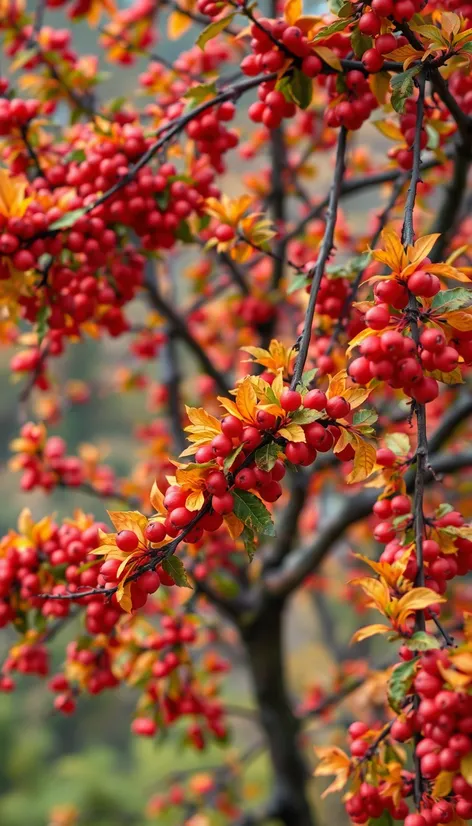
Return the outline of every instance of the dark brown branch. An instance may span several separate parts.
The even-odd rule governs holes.
[[[300,382],[307,358],[312,331],[312,326],[317,297],[327,261],[329,260],[333,247],[338,206],[345,168],[345,156],[347,136],[347,130],[342,126],[339,132],[333,181],[330,192],[326,225],[315,267],[307,274],[311,281],[311,287],[310,298],[304,321],[304,327],[299,346],[299,350],[294,369],[291,387],[295,388]]]
[[[188,347],[198,360],[202,367],[205,373],[212,377],[220,391],[226,395],[229,391],[229,387],[224,376],[215,366],[205,351],[194,337],[192,336],[186,323],[177,313],[171,305],[161,296],[156,287],[154,276],[146,272],[146,277],[145,286],[148,292],[149,298],[155,309],[169,321],[174,335],[178,336]]]

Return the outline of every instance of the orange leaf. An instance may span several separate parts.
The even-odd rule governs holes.
[[[238,386],[236,394],[236,404],[244,420],[250,423],[255,422],[255,417],[257,402],[257,395],[249,377],[246,377]]]
[[[236,539],[240,536],[244,529],[244,523],[236,517],[234,513],[226,514],[223,518],[226,525],[230,534],[231,538]]]
[[[137,534],[139,539],[144,543],[144,537],[143,532],[146,527],[148,521],[146,517],[138,511],[107,511],[109,517],[117,532],[124,530],[128,530],[133,531]]]
[[[178,11],[174,11],[169,16],[167,24],[167,35],[170,40],[175,40],[180,38],[192,25],[192,20],[190,16]]]
[[[284,6],[284,17],[287,22],[290,26],[294,24],[302,14],[303,10],[302,0],[287,0]]]
[[[342,72],[342,66],[340,61],[336,54],[330,49],[324,46],[313,46],[313,51],[327,64],[332,68],[338,72]]]
[[[453,772],[442,771],[435,779],[431,794],[435,798],[442,798],[447,796],[450,792],[452,788],[452,781],[454,776]]]
[[[355,632],[351,639],[351,644],[359,642],[363,640],[371,637],[377,634],[384,634],[389,633],[393,630],[391,628],[385,625],[381,624],[372,624],[364,627]]]
[[[186,508],[190,511],[196,511],[200,510],[203,505],[205,500],[203,490],[198,490],[190,493],[187,498],[185,504]]]
[[[370,476],[376,464],[376,450],[374,446],[356,434],[356,443],[354,448],[355,452],[353,465],[353,469],[350,474],[346,477],[346,482],[350,485],[364,480]]]
[[[163,515],[167,513],[166,509],[164,505],[164,495],[160,490],[158,486],[156,481],[154,481],[151,489],[150,498],[150,502],[153,508],[159,513]]]
[[[444,317],[449,325],[456,329],[463,331],[467,331],[472,330],[472,308],[465,310],[452,311],[446,314]]]
[[[131,583],[125,583],[127,584],[121,583],[119,586],[116,593],[116,597],[117,601],[124,611],[128,613],[132,613],[131,587]]]

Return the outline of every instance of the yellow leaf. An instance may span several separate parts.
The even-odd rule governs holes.
[[[347,373],[344,369],[332,376],[329,376],[329,381],[328,388],[326,392],[327,397],[331,398],[335,396],[343,395],[344,391],[346,387],[347,377]]]
[[[388,53],[388,59],[400,62],[404,61],[412,56],[417,56],[421,58],[422,52],[415,50],[410,44],[406,44],[402,46],[393,50],[393,51]]]
[[[346,477],[346,482],[350,485],[364,480],[370,476],[376,464],[376,450],[374,446],[357,435],[356,441],[355,452],[353,465],[353,469],[350,474]]]
[[[185,430],[193,434],[199,434],[208,433],[210,439],[222,432],[221,431],[221,425],[218,419],[217,419],[202,408],[190,408],[186,406],[187,415],[192,425],[186,427]]]
[[[349,757],[340,749],[336,747],[315,747],[314,750],[316,755],[321,761],[314,771],[315,776],[323,776],[336,775],[335,781],[325,790],[321,796],[323,798],[332,792],[341,790],[347,782],[351,769],[351,763]]]
[[[128,613],[132,613],[131,587],[131,583],[125,583],[127,584],[121,583],[119,586],[116,593],[116,597],[117,601],[124,611]]]
[[[431,794],[435,798],[442,798],[447,796],[450,792],[452,788],[452,781],[454,776],[453,772],[442,771],[435,779]]]
[[[386,254],[384,261],[395,272],[401,272],[406,262],[406,256],[399,235],[392,229],[387,228],[382,231],[381,238]],[[377,257],[377,251],[374,251],[374,256],[379,260]]]
[[[340,436],[333,449],[334,454],[341,452],[349,444],[353,445],[356,443],[356,439],[355,434],[346,428],[342,428]]]
[[[461,759],[460,771],[463,776],[468,784],[472,786],[472,753],[470,753]]]
[[[454,652],[452,658],[454,666],[464,673],[467,674],[472,675],[472,652],[468,651],[460,651]]]
[[[352,580],[351,584],[360,586],[364,592],[372,601],[381,613],[385,613],[385,609],[390,601],[390,595],[389,590],[385,582],[371,577],[365,577]]]
[[[418,264],[427,256],[434,246],[440,235],[440,233],[435,233],[423,237],[417,240],[413,246],[408,248],[409,257],[412,264]],[[429,272],[429,265],[428,270]]]
[[[170,40],[175,40],[180,38],[192,25],[192,20],[190,16],[178,11],[173,11],[169,16],[167,24],[167,35]]]
[[[135,685],[145,676],[150,673],[152,667],[156,659],[156,651],[145,651],[137,656],[136,660],[134,662],[127,679],[128,685]]]
[[[32,198],[25,198],[27,183],[26,179],[19,177],[11,177],[6,169],[0,169],[0,214],[7,218],[15,217],[22,218]]]
[[[343,393],[343,397],[350,403],[352,409],[359,407],[370,395],[374,388],[370,385],[364,388],[357,386],[347,387]]]
[[[313,46],[313,51],[326,63],[332,68],[339,72],[342,72],[342,67],[341,63],[339,59],[332,50],[324,46]]]
[[[221,405],[229,414],[234,416],[243,422],[243,417],[236,404],[231,400],[224,397],[217,397]]]
[[[231,538],[236,539],[239,537],[244,529],[244,523],[236,517],[234,513],[226,514],[223,518],[226,525],[230,534]]]
[[[349,343],[346,354],[350,355],[351,351],[360,344],[367,338],[370,336],[375,336],[379,335],[389,329],[391,329],[391,326],[388,326],[381,331],[375,331],[371,328],[368,327],[360,331]]]
[[[244,420],[250,423],[254,423],[257,403],[257,398],[255,390],[248,376],[238,386],[236,394],[236,404]]]
[[[447,373],[437,370],[427,372],[428,376],[448,385],[455,385],[464,383],[461,370],[458,365],[454,370]]]
[[[371,91],[374,95],[380,105],[384,105],[386,103],[387,97],[390,87],[390,75],[386,72],[377,72],[368,76],[368,80]]]
[[[304,429],[299,425],[295,423],[290,423],[290,424],[282,428],[278,431],[278,435],[282,436],[292,442],[296,442],[298,443],[306,441]]]
[[[397,605],[397,616],[399,624],[403,624],[407,618],[412,612],[423,609],[435,603],[445,601],[445,597],[439,595],[429,588],[419,587],[402,596]]]
[[[397,125],[390,121],[374,121],[374,126],[380,131],[382,135],[393,140],[403,142],[404,138],[403,134]],[[377,75],[373,75],[374,78]]]
[[[137,534],[139,539],[144,543],[144,537],[143,532],[146,527],[148,521],[146,517],[138,511],[107,511],[109,517],[117,532],[124,530],[128,530],[133,531]]]
[[[428,265],[428,272],[447,278],[458,281],[462,283],[469,283],[470,279],[466,273],[464,267],[464,271],[459,270],[456,268],[443,263],[433,264]]]
[[[438,661],[438,668],[444,680],[455,690],[463,690],[470,684],[470,676],[459,672],[451,668],[447,668]]]
[[[271,388],[273,392],[277,399],[280,399],[280,396],[284,388],[283,379],[283,371],[279,370],[273,382],[272,383]]]
[[[444,317],[449,325],[456,329],[463,331],[467,331],[472,330],[472,308],[465,310],[459,310],[446,313]]]
[[[187,498],[185,504],[186,508],[190,511],[197,511],[201,509],[204,503],[205,499],[204,494],[202,490],[198,490],[190,493]]]
[[[363,640],[371,637],[377,634],[384,634],[388,633],[392,631],[391,627],[381,624],[371,624],[373,625],[366,626],[360,629],[353,635],[351,640],[351,644],[359,642]]]
[[[303,10],[302,0],[287,0],[284,6],[284,17],[287,22],[290,26],[294,24],[302,14]]]
[[[154,481],[151,489],[150,496],[150,502],[153,508],[159,513],[163,515],[167,513],[164,503],[164,495],[160,490],[158,486],[156,481]]]

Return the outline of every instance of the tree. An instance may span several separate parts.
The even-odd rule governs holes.
[[[263,810],[252,813],[233,793],[238,772],[224,760],[193,796],[176,786],[155,807],[176,805],[176,823],[210,824],[209,807],[239,826],[274,821],[290,826],[314,826],[317,816],[307,796],[308,768],[300,735],[305,718],[334,714],[338,704],[368,679],[381,686],[383,701],[349,726],[345,751],[329,742],[318,748],[317,775],[336,775],[329,791],[342,791],[352,823],[461,824],[472,817],[472,628],[459,581],[472,569],[471,509],[458,481],[472,463],[464,438],[470,434],[472,341],[467,180],[471,158],[472,104],[470,6],[408,0],[335,3],[323,16],[306,15],[299,0],[265,10],[243,0],[139,1],[119,12],[110,0],[39,0],[30,12],[17,0],[3,0],[0,27],[12,79],[0,79],[0,272],[2,340],[16,347],[10,370],[22,383],[18,407],[23,426],[11,445],[22,491],[68,489],[73,517],[57,522],[46,510],[38,522],[26,510],[0,544],[0,625],[18,634],[3,667],[0,688],[12,692],[16,673],[48,677],[56,711],[72,715],[83,693],[96,694],[126,683],[141,691],[132,730],[138,736],[156,737],[183,722],[188,741],[198,750],[229,737],[218,675],[228,667],[208,646],[218,641],[218,621],[232,623],[245,648],[261,725],[274,773],[272,793]],[[159,382],[149,383],[155,418],[147,433],[148,454],[130,478],[119,478],[92,450],[71,456],[53,426],[70,404],[87,402],[87,388],[74,386],[64,399],[54,378],[54,359],[89,336],[129,338],[133,358],[155,362]],[[343,552],[344,576],[360,608],[375,608],[385,619],[357,629],[357,671],[300,712],[287,689],[282,636],[286,602],[302,587],[320,595],[314,575],[346,536],[355,548],[352,527],[363,525],[362,555]],[[97,57],[74,52],[71,28],[61,28],[58,7],[97,33],[99,52],[114,74],[144,61],[136,94],[107,101]],[[387,194],[360,234],[349,226],[356,211],[340,212],[342,198],[385,185]],[[66,648],[61,672],[51,673],[47,645],[70,619],[80,617],[82,631]],[[112,503],[107,525],[73,508],[75,490]],[[357,132],[372,146],[373,126],[394,145],[375,162],[355,141]],[[334,168],[327,196],[310,185],[317,157]],[[364,641],[380,633],[388,643],[385,663],[369,665]],[[328,485],[338,494],[334,513],[313,515]],[[28,421],[33,399],[47,392],[56,400],[34,421]],[[137,326],[130,319],[136,299],[151,310]]]

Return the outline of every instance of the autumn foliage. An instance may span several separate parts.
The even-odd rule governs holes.
[[[10,469],[23,492],[68,490],[71,517],[58,521],[44,501],[41,515],[24,510],[0,542],[0,625],[17,636],[1,668],[0,691],[13,692],[20,674],[47,679],[56,712],[73,715],[84,694],[94,695],[128,685],[139,693],[131,731],[142,738],[177,734],[196,750],[232,744],[225,674],[232,666],[219,649],[230,621],[246,650],[260,720],[274,770],[273,792],[263,810],[252,812],[236,789],[248,755],[222,759],[219,771],[190,778],[143,804],[151,821],[170,811],[186,826],[278,822],[291,826],[313,826],[321,804],[307,782],[307,744],[299,736],[307,719],[334,720],[345,699],[363,686],[368,702],[340,741],[316,743],[314,775],[332,778],[327,793],[341,793],[348,819],[355,824],[425,826],[472,821],[472,617],[466,609],[472,560],[472,511],[467,487],[472,458],[470,450],[472,311],[468,170],[472,157],[472,6],[463,0],[334,0],[315,17],[296,0],[260,7],[242,0],[139,0],[119,10],[111,0],[38,0],[31,10],[20,0],[0,0],[0,34],[8,71],[0,77],[0,335],[18,391],[19,430],[11,445]],[[91,443],[72,453],[54,428],[70,407],[101,402],[82,381],[59,385],[54,360],[87,339],[123,338],[133,364],[120,371],[119,392],[140,392],[150,414],[137,433],[144,447],[130,475],[122,479]],[[330,691],[319,679],[315,663],[306,664],[313,690],[296,704],[286,691],[280,625],[287,598],[298,592],[335,592],[354,603],[360,615],[347,662],[341,662]],[[107,101],[98,57],[74,51],[74,21],[86,22],[96,38],[99,58],[116,73],[143,66],[134,94]],[[81,631],[66,647],[59,672],[51,666],[49,645],[68,620],[79,618]],[[380,186],[380,201],[359,230],[354,200],[343,212],[341,199]],[[74,491],[85,492],[110,506],[106,523],[74,507]],[[327,587],[323,565],[344,536],[342,581]],[[373,666],[370,638],[384,638],[385,660]],[[139,364],[155,362],[155,380],[139,372]],[[136,304],[146,308],[139,325],[133,320]]]

